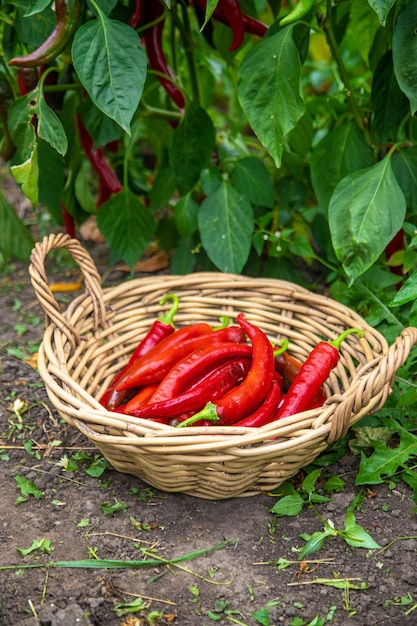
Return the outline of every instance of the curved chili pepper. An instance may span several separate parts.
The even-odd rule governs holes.
[[[268,32],[269,28],[265,23],[244,13],[242,13],[244,27],[245,33],[252,34],[258,36],[262,38]]]
[[[176,105],[182,110],[185,106],[185,99],[181,91],[175,83],[175,78],[167,63],[163,50],[162,40],[163,30],[165,20],[164,15],[164,7],[159,0],[152,0],[147,7],[146,17],[148,22],[152,22],[152,25],[144,31],[143,37],[146,49],[150,67],[156,72],[158,80]]]
[[[137,408],[138,404],[136,395],[127,405],[126,413],[142,418],[164,417],[168,419],[203,408],[209,399],[213,400],[221,397],[246,376],[250,366],[250,358],[241,357],[227,362],[221,365],[201,378],[186,391],[172,398],[158,402],[154,402],[151,396],[148,405]]]
[[[242,343],[246,340],[240,328],[233,326],[214,331],[208,324],[201,323],[178,329],[175,334],[154,349],[130,368],[126,374],[126,378],[117,385],[118,390],[140,385],[148,384],[156,382],[160,383],[176,364],[196,350],[209,345],[215,345],[227,342]]]
[[[295,377],[277,412],[276,419],[280,419],[309,409],[316,393],[328,378],[332,370],[337,364],[340,358],[339,349],[342,342],[349,334],[356,333],[360,336],[363,335],[362,331],[355,328],[351,328],[346,330],[333,341],[329,342],[319,342],[316,347],[312,350]]]
[[[27,55],[13,58],[7,63],[11,66],[22,67],[34,67],[48,64],[54,59],[64,50],[71,40],[79,21],[81,10],[81,5],[80,0],[55,0],[56,23],[52,32],[46,40],[35,50]]]
[[[292,23],[305,17],[314,6],[317,0],[300,0],[289,13],[284,17],[280,20],[279,25],[284,26]]]
[[[123,377],[132,365],[138,361],[143,356],[148,353],[164,339],[174,333],[173,319],[178,309],[179,300],[177,296],[169,293],[158,302],[161,306],[169,300],[173,302],[171,308],[160,318],[154,321],[150,329],[143,338],[138,345],[131,356],[126,366],[116,375],[101,401],[104,406],[109,409],[113,409],[120,405],[128,396],[131,390],[127,389],[118,391],[116,388],[118,383]]]
[[[67,234],[72,238],[76,238],[76,230],[75,221],[72,215],[70,214],[66,205],[62,200],[60,204],[61,206],[61,215],[64,226],[66,235]]]
[[[214,342],[197,349],[190,353],[176,364],[162,381],[151,398],[149,403],[166,401],[173,398],[182,393],[201,376],[211,371],[221,365],[226,361],[240,357],[251,357],[252,351],[251,347],[243,343],[237,343],[233,341],[227,341],[223,342]],[[210,399],[206,396],[206,402]]]
[[[264,399],[270,388],[274,375],[274,359],[272,346],[267,336],[261,329],[247,321],[241,312],[237,317],[238,323],[248,336],[252,344],[252,360],[250,370],[242,383],[234,388],[215,403],[209,403],[198,415],[203,419],[213,420],[216,415],[221,425],[233,424],[253,413]]]
[[[239,421],[232,425],[234,426],[255,427],[262,426],[272,421],[276,414],[281,396],[281,392],[278,380],[274,378],[271,384],[271,386],[263,402],[255,412]]]
[[[237,50],[242,44],[244,40],[245,31],[242,13],[238,0],[219,0],[219,2],[214,13],[222,16],[232,31],[233,39],[229,49],[231,51]]]
[[[115,172],[101,147],[95,148],[91,137],[83,122],[80,114],[77,114],[77,121],[80,143],[88,160],[93,168],[99,176],[100,190],[100,194],[97,203],[97,208],[113,194],[119,193],[122,189],[121,184]]]

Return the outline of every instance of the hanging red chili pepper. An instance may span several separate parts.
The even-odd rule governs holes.
[[[277,412],[276,419],[280,419],[309,409],[316,393],[328,378],[332,370],[337,364],[340,358],[339,349],[342,342],[350,333],[357,333],[359,337],[364,335],[360,329],[350,328],[339,335],[334,341],[318,343],[316,347],[312,350],[298,373],[295,377]]]
[[[196,350],[205,346],[221,344],[225,342],[244,343],[245,337],[240,328],[234,326],[214,331],[208,324],[201,323],[178,329],[174,334],[134,364],[126,373],[124,378],[118,383],[117,388],[119,390],[157,382],[160,383],[163,379],[177,363]]]
[[[157,73],[158,80],[176,105],[182,110],[185,106],[185,98],[175,82],[175,77],[168,65],[164,54],[162,41],[164,24],[165,20],[164,15],[165,10],[163,4],[158,0],[152,0],[147,7],[146,17],[146,21],[153,24],[144,31],[143,38],[147,52],[148,59],[150,68]]]
[[[229,50],[233,51],[239,48],[243,42],[245,33],[252,34],[262,37],[265,35],[269,27],[262,22],[242,12],[238,2],[234,0],[220,0],[212,15],[213,19],[228,26],[232,29],[233,36],[233,40]],[[196,7],[200,12],[204,16],[207,3],[207,0],[193,0]]]
[[[173,294],[168,294],[159,301],[160,306],[171,300],[172,304],[171,308],[160,318],[154,321],[150,329],[135,349],[126,366],[116,375],[101,401],[104,406],[109,409],[114,409],[123,403],[130,393],[130,389],[120,390],[116,389],[118,383],[123,377],[132,365],[136,363],[141,357],[148,353],[164,339],[174,333],[173,319],[178,309],[179,301],[178,297]]]
[[[229,360],[203,376],[182,393],[164,401],[154,402],[151,396],[147,405],[140,405],[141,398],[134,397],[128,404],[125,412],[141,418],[150,418],[159,417],[168,419],[193,411],[197,411],[204,407],[209,399],[213,400],[221,397],[246,376],[250,366],[250,358],[246,357]]]
[[[99,186],[100,191],[98,199],[96,203],[97,208],[113,194],[119,193],[122,189],[121,184],[114,170],[101,147],[95,148],[91,137],[83,122],[80,114],[77,114],[77,123],[80,142],[82,148],[91,165],[99,177]]]
[[[37,86],[39,77],[37,68],[18,68],[17,73],[17,82],[19,89],[20,95],[23,96],[30,92]]]
[[[11,66],[22,67],[34,67],[48,64],[58,56],[64,50],[71,40],[79,21],[81,10],[81,5],[80,0],[55,0],[55,5],[56,23],[52,32],[46,40],[35,50],[27,55],[13,58],[7,63]]]
[[[132,28],[136,29],[140,21],[143,16],[144,10],[144,6],[145,0],[135,0],[134,4],[134,8],[129,20],[129,24]]]

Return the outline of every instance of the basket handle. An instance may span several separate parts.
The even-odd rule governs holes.
[[[67,250],[79,265],[83,275],[86,290],[92,301],[94,320],[94,331],[106,323],[106,314],[102,296],[101,279],[93,260],[89,253],[85,250],[77,240],[71,238],[65,234],[59,233],[47,236],[41,241],[37,243],[31,253],[29,271],[33,288],[46,316],[46,325],[53,321],[59,329],[65,333],[73,350],[80,341],[80,335],[76,330],[62,314],[58,303],[49,286],[49,282],[45,270],[45,258],[51,250],[61,248]]]
[[[361,368],[353,380],[347,394],[338,398],[333,396],[333,400],[341,402],[336,406],[331,419],[330,430],[327,443],[333,443],[344,436],[352,422],[352,414],[356,415],[357,419],[362,416],[361,408],[370,404],[375,400],[374,410],[383,405],[391,390],[397,371],[406,361],[413,346],[417,344],[417,327],[406,327],[401,333],[385,354],[381,355]]]

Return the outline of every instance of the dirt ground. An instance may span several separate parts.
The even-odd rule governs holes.
[[[307,505],[297,517],[278,517],[270,512],[277,498],[265,495],[218,501],[203,500],[180,494],[161,493],[136,479],[108,468],[99,476],[91,475],[91,468],[101,464],[93,447],[78,431],[62,422],[49,402],[41,380],[29,357],[43,336],[43,316],[23,264],[15,263],[1,274],[0,285],[0,552],[0,623],[4,626],[76,626],[125,626],[175,624],[179,626],[208,626],[212,624],[276,625],[331,624],[358,626],[405,626],[417,623],[417,580],[416,557],[417,519],[411,492],[404,483],[382,485],[364,490],[365,499],[355,514],[358,521],[383,549],[373,551],[351,548],[339,537],[331,539],[305,564],[297,561],[297,549],[305,545],[300,535],[323,530],[323,523]],[[342,476],[346,487],[316,508],[324,520],[331,519],[336,528],[343,528],[347,508],[358,493],[354,480],[360,459],[347,451],[337,462],[323,470],[323,476]],[[163,563],[134,569],[100,569],[40,567],[44,563],[86,559],[170,559],[216,546],[225,540],[225,546],[188,561],[168,566]],[[141,597],[144,609],[122,615],[121,610]],[[19,399],[31,407],[20,416],[13,410]],[[104,267],[105,259],[99,258],[99,267]]]

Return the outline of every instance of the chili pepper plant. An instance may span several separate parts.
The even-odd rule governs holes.
[[[385,285],[385,305],[404,307],[410,323],[417,324],[416,224],[417,204],[417,147],[416,143],[417,77],[417,4],[412,0],[70,0],[8,1],[0,3],[0,123],[2,160],[33,206],[33,220],[41,232],[46,223],[76,237],[83,222],[93,214],[111,252],[111,261],[122,260],[133,268],[148,246],[155,243],[170,254],[172,271],[180,273],[208,269],[283,278],[312,287],[328,285],[336,297],[344,299],[359,285]],[[1,256],[27,259],[34,241],[2,196],[0,240]]]

